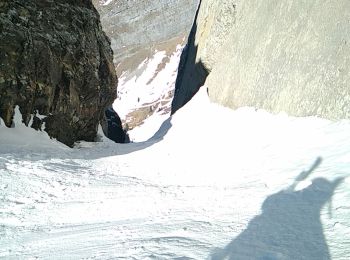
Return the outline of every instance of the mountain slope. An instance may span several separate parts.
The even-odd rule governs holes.
[[[110,38],[114,52],[114,61],[117,66],[118,75],[120,75],[125,71],[133,71],[144,59],[152,56],[155,49],[162,51],[168,49],[175,50],[177,44],[181,43],[187,35],[192,23],[198,0],[179,0],[175,1],[171,0],[149,0],[135,1],[117,0],[103,1],[93,0],[94,5],[100,13],[103,29]]]
[[[314,117],[300,118],[289,117],[284,114],[272,115],[264,111],[245,108],[234,111],[209,103],[205,91],[200,91],[191,102],[163,124],[159,132],[151,139],[143,143],[116,144],[104,139],[101,143],[81,143],[74,149],[63,147],[51,140],[40,137],[40,142],[36,143],[38,132],[28,133],[30,129],[17,126],[17,131],[26,131],[32,138],[11,140],[11,131],[0,125],[0,174],[1,178],[0,201],[0,258],[75,259],[79,258],[118,259],[328,259],[348,259],[350,236],[348,202],[350,198],[349,167],[350,121],[332,122]],[[215,124],[207,120],[215,118]],[[22,142],[21,150],[17,145]]]

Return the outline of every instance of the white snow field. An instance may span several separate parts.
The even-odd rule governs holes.
[[[7,129],[1,121],[0,130],[0,259],[216,259],[350,259],[350,121],[333,122],[313,117],[305,118],[293,118],[283,114],[275,115],[249,108],[244,108],[234,111],[210,103],[203,88],[190,103],[164,122],[160,130],[148,141],[128,144],[116,144],[103,138],[99,143],[79,143],[72,149],[50,139],[43,133],[22,126],[17,116],[15,129]]]

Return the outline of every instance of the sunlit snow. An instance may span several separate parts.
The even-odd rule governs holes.
[[[274,115],[250,108],[244,108],[234,111],[210,103],[203,88],[191,102],[164,123],[159,131],[151,134],[149,141],[129,144],[116,144],[105,139],[98,143],[80,143],[72,150],[49,138],[44,134],[17,124],[15,129],[8,129],[1,123],[0,129],[0,258],[9,259],[233,259],[349,259],[350,253],[350,182],[348,177],[350,169],[350,124],[348,120],[333,122],[313,117],[295,118],[282,114]]]
[[[99,2],[101,3],[99,4],[102,4],[104,6],[108,5],[114,0],[103,0]]]

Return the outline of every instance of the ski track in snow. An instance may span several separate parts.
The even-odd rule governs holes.
[[[20,133],[14,142],[8,129],[0,125],[0,258],[5,259],[328,259],[328,252],[333,259],[349,259],[350,253],[349,175],[350,165],[350,121],[333,122],[316,118],[293,118],[282,114],[274,115],[248,108],[232,111],[209,103],[203,89],[191,102],[164,125],[166,134],[145,142],[120,145],[106,140],[96,144],[82,143],[71,150],[31,130],[17,125]],[[338,178],[343,178],[340,184],[332,186]],[[18,143],[30,143],[19,148]]]

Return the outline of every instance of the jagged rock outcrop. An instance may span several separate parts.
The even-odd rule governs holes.
[[[184,37],[187,36],[192,24],[196,8],[199,0],[144,0],[140,1],[120,0],[93,0],[94,4],[101,16],[101,21],[106,34],[111,38],[112,48],[114,51],[114,62],[118,65],[117,68],[119,75],[124,71],[128,70],[131,71],[136,68],[145,58],[152,56],[155,50],[165,50],[169,47],[174,50],[177,44],[182,42]]]
[[[103,118],[105,108],[111,105],[116,96],[117,80],[113,63],[112,52],[109,41],[101,27],[98,14],[90,0],[30,0],[26,1],[16,0],[0,1],[0,115],[7,126],[11,126],[15,106],[18,105],[22,114],[24,123],[28,124],[32,116],[38,113],[47,117],[42,120],[45,124],[45,130],[52,137],[70,146],[77,140],[93,141],[96,136],[99,120]],[[35,126],[39,127],[42,121],[37,117],[33,120]]]
[[[315,115],[330,119],[350,118],[350,2],[345,0],[323,2],[319,0],[289,2],[285,1],[273,1],[249,0],[245,1],[229,0],[203,0],[201,5],[196,23],[196,33],[192,42],[188,47],[195,55],[195,59],[187,64],[181,73],[181,77],[187,77],[192,81],[180,82],[176,87],[178,93],[187,95],[186,91],[180,91],[188,85],[199,83],[196,79],[197,75],[193,67],[201,64],[210,73],[205,82],[211,100],[232,108],[247,106],[265,109],[272,112],[278,112],[283,111],[296,116],[306,116]],[[188,100],[191,96],[186,97],[179,95],[174,102],[179,102],[181,107],[184,102],[177,99]]]

